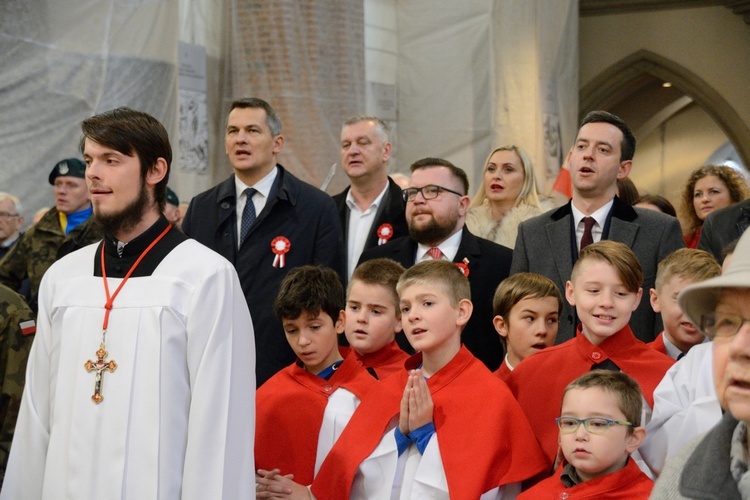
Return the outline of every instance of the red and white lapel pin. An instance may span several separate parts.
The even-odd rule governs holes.
[[[289,252],[290,248],[290,241],[286,237],[282,236],[278,236],[271,241],[271,247],[272,251],[275,255],[273,263],[273,267],[285,268],[285,254]]]
[[[468,278],[470,271],[468,266],[469,262],[468,258],[464,258],[462,262],[460,262],[456,263],[456,267],[457,266],[464,276]]]
[[[388,223],[384,223],[377,229],[378,243],[379,246],[384,244],[388,242],[392,238],[394,231],[392,225]]]

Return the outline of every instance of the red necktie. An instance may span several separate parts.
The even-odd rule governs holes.
[[[589,217],[587,216],[582,219],[584,223],[584,232],[582,237],[580,246],[580,250],[582,250],[587,246],[593,243],[592,229],[596,221],[593,217]]]
[[[437,247],[432,247],[426,252],[435,260],[440,260],[443,254],[441,250]]]

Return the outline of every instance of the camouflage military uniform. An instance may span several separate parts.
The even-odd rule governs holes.
[[[0,384],[1,388],[0,397],[0,485],[4,476],[24,386],[26,366],[35,331],[33,313],[22,297],[7,287],[0,285]]]
[[[30,279],[31,293],[30,307],[36,312],[37,295],[42,277],[47,270],[57,259],[89,244],[100,241],[103,237],[101,232],[93,223],[92,218],[88,219],[75,228],[66,236],[60,226],[58,209],[52,208],[42,217],[40,221],[23,234],[12,248],[0,262],[0,282],[14,290],[18,290],[22,281],[26,278]]]

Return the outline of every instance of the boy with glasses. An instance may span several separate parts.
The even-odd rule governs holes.
[[[646,431],[640,426],[642,406],[642,396],[638,383],[625,373],[603,370],[594,370],[583,375],[568,385],[564,392],[560,416],[556,421],[559,428],[559,443],[565,459],[552,477],[548,478],[520,495],[518,499],[555,498],[573,498],[644,499],[648,497],[653,487],[653,481],[644,474],[630,456],[645,439]]]

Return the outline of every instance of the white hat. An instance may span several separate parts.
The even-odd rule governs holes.
[[[714,311],[721,291],[725,289],[740,288],[750,288],[750,230],[746,230],[738,242],[727,270],[722,275],[689,286],[682,290],[678,297],[678,303],[681,309],[688,317],[693,324],[700,327],[702,315]]]

